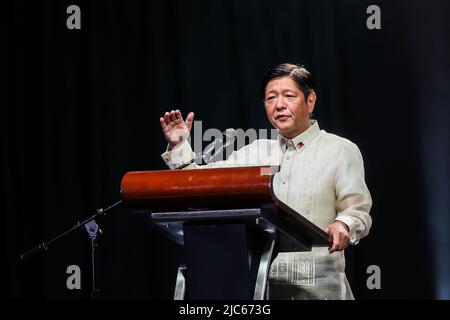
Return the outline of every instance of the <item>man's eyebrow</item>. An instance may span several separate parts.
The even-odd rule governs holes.
[[[286,88],[284,89],[283,89],[280,91],[284,93],[287,92],[295,92],[295,90],[294,89]],[[274,89],[267,91],[266,94],[272,93],[276,93],[278,91]]]

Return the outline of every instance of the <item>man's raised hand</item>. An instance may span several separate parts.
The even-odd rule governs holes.
[[[194,117],[194,113],[190,112],[187,116],[185,122],[183,119],[180,110],[172,110],[169,112],[165,112],[164,116],[160,118],[160,122],[163,133],[165,138],[169,144],[169,151],[175,146],[183,141],[185,141],[189,135],[191,130]]]

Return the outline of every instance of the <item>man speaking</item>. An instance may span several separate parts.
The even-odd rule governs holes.
[[[310,72],[302,66],[284,63],[276,66],[269,70],[263,79],[264,104],[268,119],[279,133],[277,139],[257,139],[250,144],[234,152],[225,160],[211,163],[206,167],[280,165],[280,170],[273,182],[274,191],[279,199],[327,232],[330,243],[330,248],[314,247],[309,252],[287,252],[279,253],[271,265],[269,279],[269,299],[353,299],[353,295],[345,274],[345,264],[344,249],[350,244],[355,245],[368,234],[372,223],[369,213],[372,203],[371,197],[365,182],[363,159],[357,146],[348,140],[320,129],[317,121],[310,116],[315,107],[316,97],[314,80]],[[179,110],[172,110],[160,118],[161,127],[168,144],[166,152],[162,156],[167,165],[172,169],[191,161],[195,155],[187,140],[194,120],[194,113],[188,113],[185,122]],[[193,163],[185,167],[191,169],[200,167]]]

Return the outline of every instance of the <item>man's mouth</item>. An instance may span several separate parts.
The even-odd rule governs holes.
[[[284,121],[288,119],[289,118],[291,117],[287,115],[277,115],[275,119],[280,121]]]

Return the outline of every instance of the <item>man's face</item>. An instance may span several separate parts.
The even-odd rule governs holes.
[[[304,131],[310,126],[309,121],[309,114],[313,111],[315,103],[316,97],[315,93],[311,91],[306,102],[303,92],[299,89],[294,81],[290,78],[286,76],[273,79],[268,83],[265,89],[265,93],[264,102],[268,118],[272,125],[279,130],[280,134],[289,139],[293,138]]]

